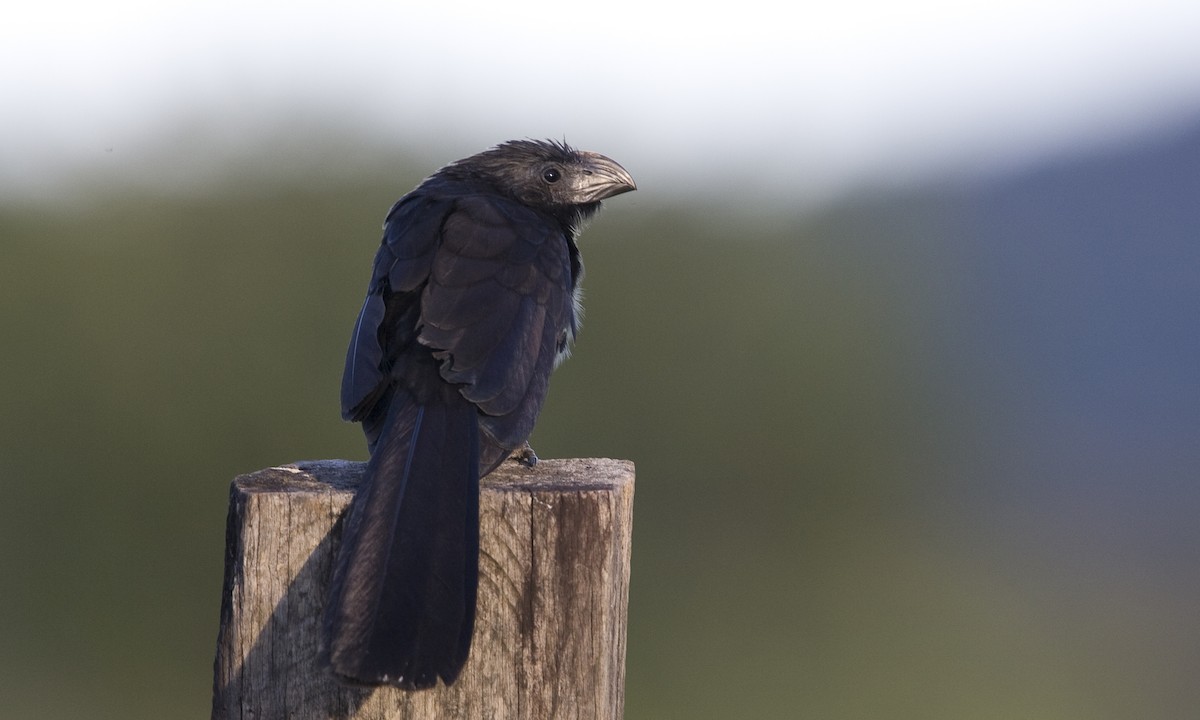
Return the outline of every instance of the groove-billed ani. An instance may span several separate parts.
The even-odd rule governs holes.
[[[342,384],[342,416],[362,423],[372,454],[345,523],[324,623],[330,668],[343,682],[417,689],[455,681],[467,659],[474,626],[479,550],[478,481],[516,451],[529,463],[537,460],[526,444],[546,395],[549,374],[567,351],[579,324],[578,291],[583,268],[575,239],[582,222],[599,209],[601,200],[636,188],[632,177],[612,159],[555,142],[512,141],[446,166],[401,198],[388,213],[367,296],[352,333]]]

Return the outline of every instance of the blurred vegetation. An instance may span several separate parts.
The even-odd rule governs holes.
[[[574,357],[560,369],[533,441],[540,455],[633,458],[638,474],[629,646],[627,718],[1078,718],[1169,717],[1190,692],[1177,663],[1198,659],[1195,648],[1154,649],[1163,633],[1135,625],[1192,616],[1170,598],[1110,594],[1113,607],[1093,612],[1054,595],[1053,562],[1008,555],[967,495],[1001,480],[987,473],[1005,403],[963,367],[963,307],[973,262],[953,209],[920,197],[865,201],[813,215],[671,205],[647,188],[611,202],[583,236],[587,316]],[[6,581],[0,599],[0,694],[5,718],[202,718],[208,714],[228,481],[236,474],[303,458],[365,456],[360,432],[339,420],[337,394],[346,340],[365,285],[383,214],[429,168],[393,168],[388,172],[339,173],[335,182],[260,183],[231,177],[205,192],[169,194],[107,187],[72,196],[68,203],[0,206],[0,394],[0,536]]]

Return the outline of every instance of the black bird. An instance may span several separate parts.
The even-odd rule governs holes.
[[[479,553],[478,504],[479,480],[512,455],[529,463],[537,461],[526,443],[544,401],[551,371],[566,354],[579,326],[579,284],[583,270],[576,239],[582,223],[599,209],[601,200],[637,188],[631,176],[614,160],[555,141],[511,141],[443,167],[398,201],[387,216],[368,291],[350,340],[342,384],[342,417],[361,422],[372,454],[346,520],[324,619],[326,661],[343,683],[420,689],[456,680],[468,656],[474,625]]]

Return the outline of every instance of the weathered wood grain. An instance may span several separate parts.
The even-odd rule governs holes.
[[[543,460],[533,470],[510,462],[481,481],[481,558],[476,629],[469,663],[454,686],[409,693],[391,688],[363,689],[340,686],[319,663],[321,617],[340,532],[340,519],[349,504],[365,464],[338,460],[303,462],[238,477],[231,486],[224,586],[214,680],[213,718],[236,720],[284,718],[431,719],[609,720],[622,717],[634,469],[631,462],[604,459]]]

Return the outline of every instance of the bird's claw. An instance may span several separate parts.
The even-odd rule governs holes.
[[[535,466],[539,460],[538,456],[527,441],[523,446],[512,453],[509,457],[509,459],[531,468]]]

